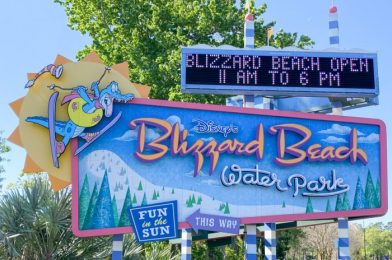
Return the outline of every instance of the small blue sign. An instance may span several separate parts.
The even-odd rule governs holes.
[[[129,208],[129,215],[131,222],[136,238],[139,243],[158,241],[163,240],[174,239],[178,237],[178,224],[177,201],[171,201],[167,202],[141,206]]]

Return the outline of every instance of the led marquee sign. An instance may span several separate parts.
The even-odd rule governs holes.
[[[181,84],[183,92],[192,93],[243,94],[263,94],[279,96],[285,95],[298,96],[326,96],[353,97],[374,96],[378,95],[377,55],[372,53],[336,52],[295,51],[235,49],[227,49],[208,47],[197,48],[190,47],[182,49],[182,79]]]

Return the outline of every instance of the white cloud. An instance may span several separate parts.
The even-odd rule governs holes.
[[[379,142],[379,134],[371,133],[371,134],[365,137],[362,137],[358,138],[358,142],[361,143],[375,143]]]
[[[128,130],[121,136],[113,139],[120,141],[128,142],[136,140],[138,133],[138,129],[134,130]],[[146,128],[146,141],[150,141],[155,139],[159,137],[161,135],[155,131],[156,130]]]
[[[209,137],[205,138],[199,138],[205,142],[210,142],[214,140],[216,140],[212,137]]]
[[[138,127],[134,130],[127,130],[122,136],[114,138],[115,140],[127,142],[133,141],[137,139],[137,136],[139,127]],[[146,141],[150,141],[155,139],[159,137],[160,135],[159,130],[157,129],[146,128]],[[181,120],[178,116],[174,115],[167,117],[166,121],[173,125],[176,123],[179,123],[181,132],[183,129],[184,131],[184,125],[181,124]]]
[[[169,116],[166,120],[168,122],[173,126],[176,123],[178,123],[180,127],[181,132],[183,129],[184,131],[184,125],[181,124],[181,120],[178,116],[174,115]]]
[[[333,136],[329,136],[328,138],[320,140],[328,143],[347,143],[347,141],[345,139]]]
[[[206,184],[210,186],[221,186],[221,183],[216,180],[210,179],[206,180],[202,180],[201,182],[202,184]]]
[[[349,127],[337,124],[333,124],[331,128],[329,129],[319,131],[318,133],[323,134],[330,134],[345,135],[349,135],[351,131],[351,128]],[[362,132],[358,131],[357,130],[358,136],[364,136],[364,134]]]
[[[114,137],[115,140],[128,142],[134,140],[136,140],[137,135],[137,131],[135,130],[129,130],[125,132],[124,133],[122,136],[115,138]]]

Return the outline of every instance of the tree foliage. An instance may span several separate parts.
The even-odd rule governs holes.
[[[312,254],[314,253],[317,257],[317,259],[326,260],[333,259],[333,254],[335,250],[335,243],[337,236],[337,224],[326,224],[322,225],[310,226],[303,229],[305,233],[305,237],[302,241],[301,247],[307,254],[311,252]]]
[[[183,95],[180,91],[180,46],[189,46],[197,44],[204,44],[215,46],[222,44],[243,47],[244,18],[247,11],[243,8],[245,0],[238,1],[232,0],[201,0],[191,1],[175,0],[171,1],[161,0],[94,0],[90,1],[78,0],[53,0],[63,6],[68,17],[68,24],[71,29],[79,31],[83,34],[88,34],[92,39],[92,44],[79,52],[78,59],[93,50],[97,51],[107,65],[115,64],[125,61],[129,63],[131,81],[153,86],[149,97],[153,98],[188,101],[204,103],[223,103],[225,96],[203,95]],[[279,30],[270,40],[270,45],[280,48],[288,46],[295,46],[303,48],[314,44],[309,37]],[[266,46],[267,30],[273,26],[275,22],[266,23],[262,17],[268,7],[264,4],[259,7],[252,6],[251,10],[255,17],[255,47]]]
[[[383,223],[376,223],[371,225],[367,228],[365,232],[366,240],[366,253],[367,257],[372,257],[372,259],[382,259],[383,256],[392,256],[392,222],[388,222],[385,226]],[[365,248],[362,249],[362,255],[364,256],[365,252]]]
[[[74,236],[71,230],[71,192],[69,188],[56,192],[52,191],[49,180],[43,175],[26,178],[13,189],[6,192],[0,200],[0,259],[109,259],[112,251],[112,236],[106,236],[87,238],[82,238]],[[123,253],[124,259],[178,259],[179,250],[172,250],[171,245],[166,242],[144,244],[143,246],[137,243],[133,235],[124,235]]]
[[[48,181],[41,176],[33,179],[32,185],[24,186],[9,191],[0,199],[0,252],[6,257],[25,259],[65,259],[104,257],[110,254],[110,241],[106,238],[83,239],[74,236],[71,230],[71,193],[69,189],[64,189],[58,192],[53,192]]]
[[[282,230],[277,232],[277,255],[278,259],[283,259],[287,257],[290,250],[290,249],[297,250],[301,242],[305,237],[305,232],[301,229],[289,229],[285,230]]]
[[[10,151],[10,147],[7,144],[5,138],[4,138],[0,136],[0,190],[1,192],[2,188],[2,182],[4,179],[3,174],[5,171],[4,166],[3,168],[3,163],[9,160],[5,157],[4,158],[4,154],[8,153]],[[1,136],[2,132],[0,132],[0,134]]]

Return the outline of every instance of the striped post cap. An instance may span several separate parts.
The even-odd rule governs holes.
[[[191,260],[192,258],[191,247],[192,249],[192,229],[182,229],[181,242],[181,260]]]
[[[245,16],[244,33],[244,44],[245,48],[254,48],[254,44],[255,40],[254,38],[255,34],[254,25],[254,15],[250,13],[249,13]]]
[[[351,260],[350,255],[349,236],[349,223],[347,218],[339,218],[338,221],[338,259],[341,260]]]
[[[330,46],[338,48],[339,46],[339,32],[338,17],[337,8],[336,6],[332,6],[329,10],[329,38]]]
[[[268,260],[276,260],[276,244],[277,246],[276,237],[276,223],[265,223],[264,226],[264,235],[265,259]]]
[[[254,15],[251,13],[249,11],[245,17],[244,30],[244,47],[247,48],[254,48],[255,38],[254,39],[255,34],[254,25]],[[245,95],[244,98],[244,107],[254,107],[254,95]]]
[[[116,234],[118,235],[113,235],[113,239],[112,254],[112,260],[120,260],[122,259],[123,245],[123,235],[121,234]]]
[[[256,260],[257,258],[257,248],[256,229],[256,225],[245,225],[245,232],[246,230],[244,241],[245,239],[245,259],[248,260]]]

